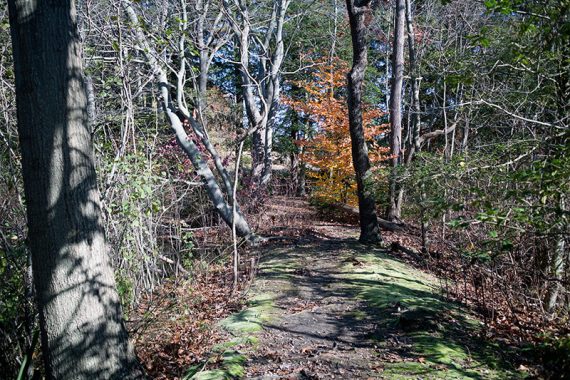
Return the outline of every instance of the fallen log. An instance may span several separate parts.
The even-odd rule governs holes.
[[[379,226],[382,230],[394,232],[402,232],[407,229],[407,225],[403,223],[399,223],[393,222],[380,218],[378,218],[378,222]],[[335,209],[341,210],[355,217],[358,221],[359,213],[358,209],[349,205],[341,203],[336,203],[331,206]]]

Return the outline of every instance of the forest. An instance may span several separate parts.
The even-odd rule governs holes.
[[[0,0],[0,379],[570,379],[570,0]]]

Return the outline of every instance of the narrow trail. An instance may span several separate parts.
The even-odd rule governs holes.
[[[502,348],[480,340],[478,336],[481,323],[458,305],[450,303],[441,297],[437,279],[391,257],[385,249],[364,246],[357,242],[358,231],[356,227],[318,220],[314,211],[304,200],[283,198],[272,201],[276,206],[265,216],[273,222],[270,232],[289,236],[281,240],[277,239],[259,250],[261,260],[258,273],[250,292],[248,308],[221,323],[232,338],[223,348],[222,372],[197,374],[196,378],[217,378],[228,371],[232,377],[261,379],[408,379],[471,378],[476,379],[499,378],[517,378],[521,377],[508,362]]]
[[[273,249],[271,255],[266,257],[270,263],[263,266],[258,276],[256,290],[279,295],[274,299],[275,317],[264,323],[262,331],[259,335],[259,349],[255,350],[247,367],[247,377],[267,378],[296,375],[302,378],[340,378],[364,378],[373,377],[377,370],[371,365],[377,355],[375,345],[372,339],[376,326],[371,320],[359,317],[367,307],[363,301],[355,298],[353,292],[345,283],[343,268],[352,257],[347,245],[339,240],[320,236],[313,239],[303,236],[293,249]]]

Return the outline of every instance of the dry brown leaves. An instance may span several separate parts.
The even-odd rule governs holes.
[[[207,272],[201,273],[191,281],[176,282],[168,281],[158,290],[141,301],[136,310],[132,312],[129,327],[139,359],[144,366],[149,376],[155,379],[181,379],[190,367],[204,360],[212,346],[225,340],[223,334],[215,323],[241,308],[242,304],[240,298],[232,294],[231,272],[228,267],[218,266],[211,266]]]
[[[453,249],[451,242],[432,241],[429,255],[421,254],[421,241],[419,237],[397,232],[383,232],[383,236],[386,242],[390,243],[395,242],[418,253],[426,262],[420,263],[417,258],[400,251],[391,253],[410,265],[421,268],[434,274],[441,279],[442,293],[451,300],[468,305],[480,318],[484,323],[483,337],[500,341],[511,346],[521,346],[528,343],[536,344],[542,341],[544,334],[554,336],[568,334],[570,330],[570,324],[550,319],[548,315],[535,306],[532,308],[522,304],[515,304],[516,300],[502,287],[500,282],[494,281],[490,276],[481,280],[482,269],[468,265]]]

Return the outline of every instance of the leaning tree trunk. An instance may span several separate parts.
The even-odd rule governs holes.
[[[143,377],[122,321],[120,301],[116,291],[102,220],[87,113],[87,104],[74,2],[69,0],[55,2],[24,0],[9,0],[9,6],[15,70],[18,128],[19,132],[33,274],[40,317],[41,341],[46,374],[48,379],[122,379]]]
[[[231,227],[235,226],[238,235],[253,243],[258,237],[253,234],[246,219],[238,207],[234,214],[232,206],[227,202],[215,176],[196,145],[183,128],[185,124],[190,126],[197,135],[204,134],[203,126],[182,109],[180,100],[177,107],[172,103],[169,91],[170,85],[166,72],[156,58],[156,53],[150,46],[138,20],[138,16],[128,0],[121,0],[121,4],[133,28],[137,44],[145,56],[147,63],[156,74],[163,109],[176,136],[177,143],[189,158],[205,186],[206,191],[217,212],[225,223]],[[218,172],[222,175],[227,196],[232,196],[233,189],[226,171],[221,165],[221,161],[213,148],[209,148],[210,142],[206,139],[201,139],[205,146],[210,152],[214,162],[218,166]],[[179,81],[177,88],[177,97],[180,98],[180,92],[184,90]]]
[[[404,36],[405,20],[405,0],[396,0],[395,25],[392,64],[392,82],[390,100],[390,123],[391,127],[390,140],[390,148],[392,171],[389,181],[389,204],[387,212],[387,219],[391,221],[400,219],[401,209],[402,194],[399,190],[398,181],[400,166],[402,162],[402,92],[404,65],[404,44],[405,40]]]
[[[381,241],[378,222],[375,207],[375,201],[373,192],[371,188],[371,173],[367,147],[364,135],[362,112],[362,88],[367,62],[367,28],[366,23],[371,17],[371,0],[347,0],[347,8],[349,16],[353,50],[353,65],[348,77],[348,94],[349,124],[352,147],[352,157],[356,175],[361,233],[359,240],[365,243],[376,243]]]

